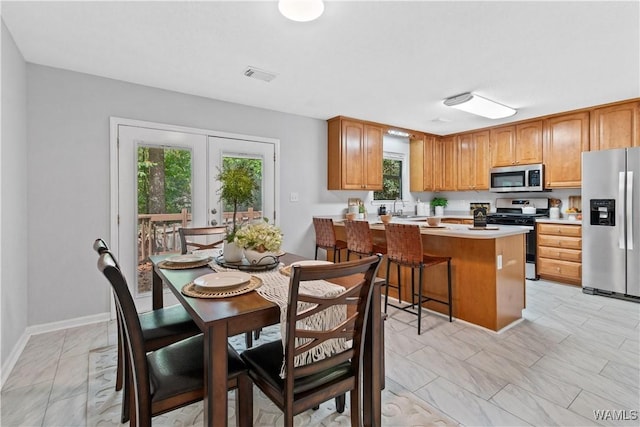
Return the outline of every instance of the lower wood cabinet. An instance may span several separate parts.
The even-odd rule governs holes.
[[[537,223],[537,258],[536,265],[537,273],[541,278],[553,280],[559,282],[577,285],[581,285],[581,258],[582,252],[581,225],[548,223]]]
[[[450,218],[446,218],[446,217],[441,219],[442,224],[443,223],[456,224],[464,224],[473,225],[473,219]]]

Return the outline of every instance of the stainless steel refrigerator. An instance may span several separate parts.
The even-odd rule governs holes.
[[[583,292],[640,301],[640,148],[625,148],[582,153],[582,186],[583,232],[582,282]]]

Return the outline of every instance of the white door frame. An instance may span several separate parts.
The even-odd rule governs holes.
[[[118,147],[118,126],[122,125],[160,130],[197,134],[209,137],[216,137],[265,143],[274,145],[275,159],[275,165],[274,208],[276,213],[280,211],[280,191],[279,187],[280,178],[279,161],[280,139],[216,131],[208,129],[196,128],[153,122],[117,117],[110,117],[110,234],[110,247],[115,256],[118,257],[120,244],[119,240],[118,225],[119,204],[118,185],[119,176]],[[111,304],[111,318],[115,318],[115,308],[113,298],[110,298]],[[280,214],[276,214],[275,225],[279,225]],[[207,211],[209,211],[209,200],[207,200]],[[210,138],[207,138],[207,145]]]

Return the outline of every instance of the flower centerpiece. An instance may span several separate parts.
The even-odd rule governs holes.
[[[279,253],[282,242],[282,236],[280,228],[274,225],[269,223],[267,219],[263,221],[259,221],[247,224],[243,226],[236,232],[234,241],[236,245],[244,249],[245,256],[250,264],[270,264],[277,260],[280,254]]]

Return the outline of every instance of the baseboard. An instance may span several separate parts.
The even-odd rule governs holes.
[[[70,328],[108,321],[111,319],[110,312],[98,314],[60,321],[37,325],[27,327],[12,350],[7,359],[2,365],[0,373],[0,390],[3,387],[5,382],[18,360],[31,336]]]

